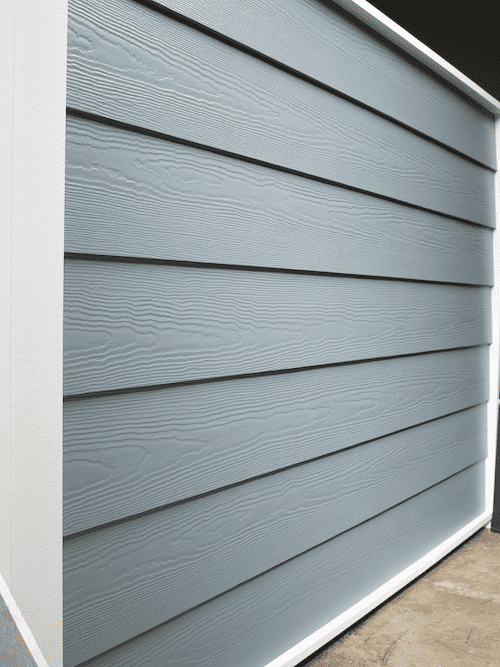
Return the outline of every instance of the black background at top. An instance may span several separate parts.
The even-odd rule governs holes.
[[[370,4],[378,9],[454,66],[496,99],[500,101],[500,1],[471,3],[443,0],[422,0],[413,3],[402,0],[398,2],[391,0],[369,0]]]

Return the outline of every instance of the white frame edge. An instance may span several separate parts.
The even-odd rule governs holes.
[[[365,0],[334,0],[335,3],[370,27],[453,85],[453,86],[469,96],[490,112],[496,116],[500,115],[500,101],[494,98],[461,72],[404,29]]]
[[[0,275],[0,381],[0,527],[2,534],[0,553],[0,591],[33,657],[41,667],[62,667],[62,387],[66,83],[68,0],[0,0]]]
[[[11,555],[10,532],[11,515],[10,506],[11,497],[10,486],[10,290],[11,256],[12,158],[12,142],[14,117],[13,110],[14,79],[12,75],[14,66],[14,3],[2,0],[0,4],[0,89],[1,93],[0,98],[0,536],[0,570],[9,584],[11,575]]]
[[[267,667],[293,667],[329,642],[383,603],[416,578],[422,574],[490,521],[492,517],[491,513],[485,512],[479,516],[441,544],[357,603],[315,632],[307,637],[283,654],[265,666]]]

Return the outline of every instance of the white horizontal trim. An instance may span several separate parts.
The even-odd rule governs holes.
[[[35,639],[32,634],[7,585],[0,573],[0,594],[4,601],[23,639],[38,667],[49,667]]]
[[[338,635],[358,621],[440,560],[490,521],[492,517],[491,511],[483,513],[441,544],[346,611],[300,642],[283,654],[268,664],[266,667],[293,667],[319,649]]]
[[[335,0],[335,3],[341,7],[412,56],[480,104],[484,108],[498,117],[500,116],[500,102],[493,97],[470,79],[404,29],[365,0]]]

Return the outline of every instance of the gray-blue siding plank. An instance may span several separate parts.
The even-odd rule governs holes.
[[[491,342],[491,288],[300,274],[116,262],[75,260],[65,261],[64,354],[64,391],[66,395],[286,369],[486,344]]]
[[[69,17],[67,93],[68,106],[273,164],[362,189],[490,227],[495,227],[494,172],[455,154],[361,107],[183,24],[170,19],[132,0],[71,0]]]
[[[68,116],[66,142],[65,246],[66,252],[140,257],[343,273],[489,285],[493,284],[492,229],[461,222],[354,191],[179,144]]]
[[[427,553],[480,514],[484,508],[484,462],[480,462],[366,522],[232,590],[161,626],[161,609],[156,617],[158,627],[90,662],[88,667],[136,667],[141,664],[150,667],[262,667],[347,609]],[[94,657],[103,645],[111,646],[124,635],[119,627],[104,639],[102,627],[97,629],[98,636],[76,637],[73,632],[66,632],[67,624],[73,622],[65,604],[64,654],[66,667],[73,667],[82,661]],[[110,548],[106,556],[110,562],[118,553]],[[136,594],[144,593],[139,582],[136,587]],[[157,589],[153,580],[150,591]],[[108,616],[101,623],[114,620]],[[86,581],[81,583],[83,594]]]
[[[124,522],[76,536],[64,545],[64,584],[65,634],[71,644],[80,645],[91,641],[92,650],[98,653],[172,618],[357,525],[485,458],[487,454],[486,427],[486,405],[477,407],[320,459]]]
[[[290,373],[108,396],[65,402],[63,411],[64,437],[64,503],[63,528],[66,535],[217,489],[327,454],[488,401],[488,346],[476,348]]]
[[[366,27],[342,11],[332,2],[312,0],[206,0],[155,0],[158,4],[168,8],[353,98],[495,169],[496,163],[493,117],[444,81]]]

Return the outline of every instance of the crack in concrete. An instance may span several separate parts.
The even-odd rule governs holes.
[[[386,659],[389,653],[397,642],[408,632],[409,632],[409,629],[404,631],[401,635],[394,640],[389,647],[383,657],[381,665],[382,664],[386,664]]]

